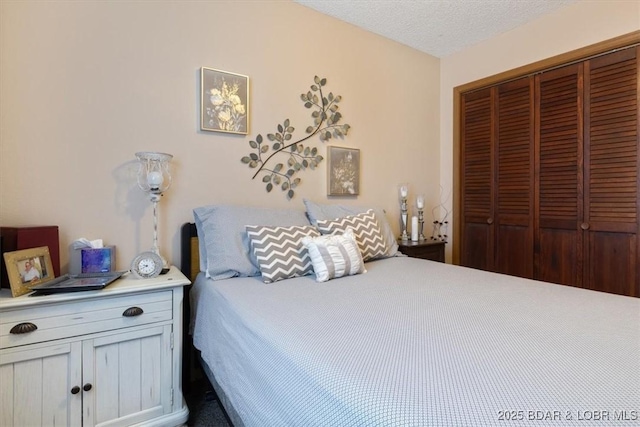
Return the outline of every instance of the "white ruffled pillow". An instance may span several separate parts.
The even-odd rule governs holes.
[[[317,282],[325,282],[332,279],[366,272],[362,256],[359,249],[353,230],[349,228],[342,234],[327,235],[316,237],[306,237],[302,239],[302,243],[307,250],[311,259]]]

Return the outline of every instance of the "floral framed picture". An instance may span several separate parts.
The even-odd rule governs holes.
[[[201,130],[242,134],[248,134],[249,130],[249,77],[216,69],[201,67]]]
[[[360,186],[360,151],[359,149],[330,146],[328,150],[327,175],[327,194],[330,196],[353,196],[359,194]]]
[[[39,247],[4,253],[4,257],[11,289],[12,296],[15,297],[31,292],[31,286],[47,282],[55,278],[52,262],[48,246]]]

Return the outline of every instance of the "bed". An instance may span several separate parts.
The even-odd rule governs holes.
[[[219,244],[223,234],[207,244],[194,235],[212,232],[197,221],[183,226],[183,271],[194,279],[189,297],[192,338],[206,373],[235,426],[481,426],[504,425],[637,425],[640,421],[640,299],[534,281],[408,257],[396,253],[363,262],[366,271],[318,283],[315,273],[268,282],[259,274],[217,278],[203,257],[211,261],[213,244]],[[255,248],[252,241],[229,225],[229,215],[239,225],[262,220],[262,214],[248,219],[231,207],[216,232],[227,233],[224,248]],[[308,204],[306,214],[313,228],[333,215],[362,215],[344,208],[324,207],[321,215],[310,215]],[[292,219],[278,212],[272,228],[289,226]]]

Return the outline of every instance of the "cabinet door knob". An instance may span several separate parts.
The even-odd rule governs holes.
[[[79,393],[80,391],[80,387],[78,386],[74,386],[71,390],[71,394],[75,394],[74,395]]]
[[[493,222],[494,221],[493,218],[489,217],[491,218],[487,218],[486,223],[487,221],[487,224],[491,225]]]
[[[38,329],[36,325],[30,322],[26,322],[15,325],[10,330],[11,335],[12,334],[23,334],[27,333],[32,332]]]
[[[584,230],[588,230],[590,226],[590,224],[588,223],[582,223],[581,225],[581,229]]]
[[[92,385],[90,383],[86,383],[83,387],[83,390],[88,392],[89,391],[92,389]]]
[[[142,309],[139,307],[130,307],[123,312],[123,316],[128,317],[134,317],[143,314],[143,309]]]

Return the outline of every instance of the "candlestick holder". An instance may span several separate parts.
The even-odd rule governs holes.
[[[402,196],[401,201],[401,209],[402,231],[401,238],[404,242],[409,240],[409,238],[407,230],[408,210],[407,205],[407,198]]]
[[[408,184],[399,184],[399,193],[401,205],[401,241],[409,241],[409,236],[407,231],[408,211],[407,202],[408,192]]]
[[[418,208],[418,213],[419,233],[419,241],[423,241],[425,240],[424,231],[424,210],[420,208]]]

